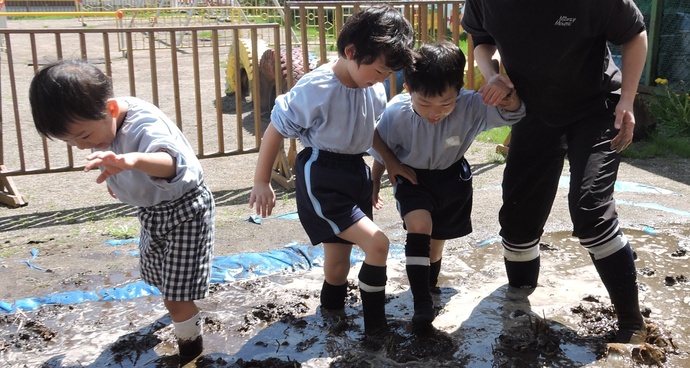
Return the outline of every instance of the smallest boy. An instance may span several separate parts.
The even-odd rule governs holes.
[[[106,182],[109,194],[124,203],[138,207],[138,217],[141,225],[140,242],[140,269],[143,280],[161,291],[165,307],[170,313],[179,347],[180,364],[186,364],[201,354],[203,349],[203,320],[194,301],[208,296],[214,240],[214,200],[211,192],[204,183],[202,167],[189,143],[174,123],[156,106],[135,97],[114,97],[113,86],[110,78],[92,64],[81,60],[62,60],[47,65],[37,72],[30,85],[29,95],[35,127],[42,136],[61,140],[80,149],[89,149],[93,152],[86,157],[85,172],[99,167],[101,171],[96,183]]]
[[[499,106],[491,107],[483,103],[481,94],[473,91],[462,90],[465,56],[456,45],[445,43],[427,44],[420,47],[413,67],[404,70],[404,86],[409,93],[399,94],[390,101],[375,131],[390,150],[378,149],[372,153],[376,160],[373,165],[374,203],[380,208],[381,203],[379,195],[381,178],[387,168],[393,185],[397,206],[407,233],[405,248],[407,274],[414,300],[413,326],[427,328],[436,317],[431,292],[440,292],[436,285],[441,266],[442,252],[446,240],[460,237],[471,233],[472,177],[470,166],[464,155],[478,134],[494,127],[515,124],[525,115],[525,107],[515,93],[511,93]]]

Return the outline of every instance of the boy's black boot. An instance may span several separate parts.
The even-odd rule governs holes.
[[[602,259],[596,260],[591,254],[595,267],[603,282],[608,292],[618,318],[619,327],[613,342],[621,343],[640,344],[645,342],[647,333],[644,319],[640,311],[636,278],[636,270],[633,251],[628,243],[626,246],[615,253]]]
[[[383,340],[388,334],[388,326],[385,311],[385,286],[387,279],[385,266],[373,266],[363,262],[359,275],[360,297],[361,295],[365,335],[365,340]]]
[[[438,284],[438,279],[440,272],[442,259],[440,259],[436,262],[430,263],[430,275],[429,282],[430,290],[432,294],[440,294],[441,292],[440,287],[436,284]]]
[[[321,307],[328,310],[334,310],[343,309],[345,305],[345,299],[347,294],[347,290],[348,284],[347,282],[342,285],[333,285],[324,280],[320,296]]]
[[[405,247],[406,261],[406,270],[414,302],[414,314],[412,318],[412,322],[415,327],[427,327],[432,323],[435,318],[435,311],[430,289],[430,268],[429,263],[430,241],[430,236],[425,234],[412,233],[408,233]]]
[[[178,346],[179,354],[180,366],[184,366],[186,364],[190,362],[202,354],[203,350],[203,338],[201,335],[196,338],[192,340],[184,340],[178,339]]]
[[[539,275],[540,265],[540,256],[537,256],[535,259],[525,262],[510,261],[504,257],[505,268],[509,283],[509,286],[520,289],[532,289],[536,288]]]

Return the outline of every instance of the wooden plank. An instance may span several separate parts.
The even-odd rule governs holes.
[[[280,184],[284,188],[289,190],[295,187],[294,183],[294,179],[289,158],[284,149],[284,145],[281,145],[281,147],[276,158],[271,175],[272,180],[274,180]]]
[[[642,83],[647,86],[651,86],[655,83],[658,58],[658,53],[661,28],[661,23],[663,16],[664,0],[652,0],[652,4],[650,18],[650,26],[648,32],[648,47],[647,58],[644,71],[645,77]]]
[[[8,206],[15,208],[29,204],[26,197],[19,193],[18,189],[12,180],[4,174],[2,173],[6,171],[6,167],[4,165],[0,165],[0,202]]]

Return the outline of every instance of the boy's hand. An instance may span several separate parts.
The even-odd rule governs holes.
[[[84,171],[87,172],[91,170],[102,166],[103,170],[96,180],[99,184],[105,181],[109,177],[117,174],[123,171],[132,169],[134,165],[134,161],[130,160],[127,154],[116,154],[111,151],[104,151],[102,152],[96,152],[92,153],[86,157],[87,161]]]
[[[264,218],[271,215],[276,200],[275,193],[269,183],[259,182],[261,183],[255,183],[250,195],[249,207],[253,209],[256,204],[256,214]]]
[[[386,163],[386,169],[388,172],[388,177],[390,182],[392,186],[395,186],[397,179],[398,175],[409,180],[411,184],[417,185],[416,174],[412,168],[397,161],[398,162],[392,163]]]
[[[515,111],[519,109],[521,105],[521,100],[513,88],[511,91],[497,106],[498,108],[509,111]]]
[[[384,202],[380,196],[379,195],[381,187],[381,180],[373,180],[373,189],[372,200],[372,204],[375,209],[379,210],[383,208]]]
[[[488,82],[477,91],[482,95],[482,99],[485,105],[492,106],[499,106],[502,100],[510,94],[514,87],[514,86],[507,76],[501,74],[497,74],[490,78]]]

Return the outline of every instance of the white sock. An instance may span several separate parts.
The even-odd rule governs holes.
[[[203,333],[203,319],[201,316],[200,312],[194,316],[186,321],[180,322],[173,322],[174,329],[176,337],[181,340],[193,340],[202,335]]]
[[[537,245],[527,249],[528,250],[518,252],[509,250],[504,247],[503,254],[507,261],[515,262],[526,262],[531,261],[539,257],[540,253],[540,249],[538,243]]]
[[[607,242],[597,246],[586,249],[593,255],[594,259],[599,260],[607,257],[615,253],[626,246],[628,243],[628,241],[624,234],[619,234]]]

